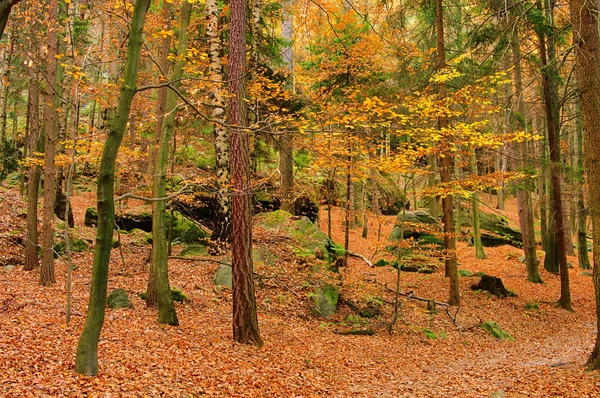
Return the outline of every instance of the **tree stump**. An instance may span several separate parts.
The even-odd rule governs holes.
[[[471,285],[471,289],[476,290],[483,290],[487,291],[496,296],[501,298],[508,297],[516,297],[516,294],[506,289],[501,279],[497,277],[487,275],[483,275],[478,284]]]

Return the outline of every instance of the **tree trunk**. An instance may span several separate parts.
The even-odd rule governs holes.
[[[98,223],[96,234],[96,242],[90,286],[90,297],[85,325],[80,337],[77,351],[75,368],[77,372],[87,375],[96,375],[98,371],[98,342],[102,326],[104,321],[109,265],[112,243],[114,220],[114,182],[116,158],[127,124],[133,98],[136,91],[136,80],[141,48],[144,20],[151,0],[136,0],[132,17],[126,61],[115,115],[111,122],[109,134],[103,148],[99,171],[97,191],[97,201]]]
[[[549,244],[547,254],[556,244],[561,281],[561,292],[558,304],[568,310],[572,310],[567,260],[566,256],[565,239],[560,238],[564,228],[564,222],[561,196],[560,173],[560,156],[559,133],[560,127],[557,80],[558,72],[555,65],[548,63],[548,55],[554,56],[554,33],[548,37],[548,53],[546,49],[546,44],[543,33],[538,32],[540,53],[542,82],[545,113],[547,121],[548,140],[550,156],[550,163],[551,183],[553,195],[552,206],[552,218],[555,226],[556,236],[555,240]],[[553,7],[551,4],[549,12],[552,16]]]
[[[231,151],[231,170],[234,191],[233,204],[232,237],[233,307],[233,337],[236,342],[258,346],[262,346],[257,317],[257,310],[254,290],[252,252],[252,217],[250,195],[250,168],[249,133],[245,126],[246,117],[245,100],[246,50],[246,0],[232,0],[230,4],[231,21],[230,26],[230,49],[228,62],[230,103],[229,112],[229,139]]]
[[[1,0],[0,3],[0,38],[1,40],[11,11],[13,6],[19,3],[22,0]]]
[[[583,138],[582,119],[581,98],[576,102],[576,114],[575,155],[574,167],[575,171],[575,208],[577,235],[578,259],[580,268],[585,269],[591,269],[588,252],[587,235],[587,211],[585,207],[583,189],[584,179],[583,156]]]
[[[27,171],[28,178],[27,183],[27,239],[25,249],[25,261],[24,270],[32,270],[38,267],[39,263],[38,254],[38,226],[37,222],[38,218],[37,212],[38,208],[38,200],[40,172],[38,166],[28,166]],[[32,71],[29,86],[29,102],[28,106],[29,120],[29,128],[28,137],[29,153],[32,154],[39,149],[40,139],[39,98],[39,90],[36,73]]]
[[[153,275],[152,279],[155,285],[158,307],[158,322],[176,326],[179,324],[170,289],[168,274],[168,256],[166,238],[167,234],[166,225],[166,204],[164,200],[153,201],[153,220],[152,224],[153,242],[153,263],[152,267]],[[169,152],[169,146],[175,123],[175,118],[178,98],[176,93],[170,89],[166,97],[166,115],[163,120],[163,124],[156,155],[153,194],[154,199],[166,197],[166,180]],[[190,2],[184,1],[182,6],[177,54],[178,55],[171,78],[172,83],[175,88],[180,86],[180,80],[183,74],[183,67],[186,61],[184,56],[187,52],[187,46],[188,42],[187,33],[192,7]]]
[[[206,0],[207,21],[206,26],[208,41],[209,69],[209,78],[212,83],[210,88],[209,97],[212,104],[211,118],[216,121],[213,125],[214,131],[215,166],[216,172],[217,198],[218,206],[214,229],[211,238],[215,242],[226,247],[231,241],[232,226],[231,213],[232,203],[230,193],[230,151],[228,130],[225,126],[225,99],[227,94],[223,86],[225,80],[221,60],[222,49],[219,25],[219,8],[216,0]]]
[[[528,281],[536,283],[541,283],[543,282],[540,276],[536,248],[535,234],[533,214],[533,209],[531,197],[531,182],[527,180],[518,184],[516,192],[519,222],[523,238],[523,245]],[[522,81],[521,59],[520,46],[518,38],[518,29],[513,34],[511,41],[511,45],[513,60],[515,89],[517,100],[517,108],[518,116],[517,118],[520,122],[520,128],[527,132],[528,128],[526,121],[527,113],[525,102],[523,99],[524,93]],[[522,169],[526,171],[528,166],[527,159],[527,143],[513,143],[514,152],[514,170]]]
[[[454,208],[452,195],[448,194],[442,197],[444,244],[446,252],[445,265],[445,275],[450,278],[449,304],[459,306],[460,304],[460,298],[456,252],[456,247],[454,229]],[[444,69],[446,65],[445,60],[444,26],[443,15],[443,0],[436,0],[437,51],[438,70]],[[453,154],[448,148],[444,148],[439,160],[440,180],[442,184],[447,184],[451,182],[451,172],[454,168],[454,161]],[[438,119],[438,130],[444,130],[448,126],[447,118],[441,115]],[[442,101],[446,96],[446,87],[444,83],[440,83],[439,92],[439,97]],[[451,145],[448,141],[444,145]]]
[[[58,0],[51,0],[49,4],[48,19],[49,23],[48,36],[46,81],[44,114],[45,132],[44,191],[43,210],[42,243],[42,254],[40,276],[40,284],[47,285],[55,283],[54,262],[54,254],[53,250],[54,240],[54,211],[56,184],[55,154],[58,136],[58,121],[57,117],[58,97],[55,91],[57,86],[57,65],[58,37],[57,33],[58,27]]]
[[[597,336],[593,350],[587,362],[587,366],[591,370],[600,369],[600,146],[596,145],[600,137],[600,86],[600,70],[598,66],[600,62],[600,41],[598,29],[598,3],[581,0],[570,0],[571,17],[574,34],[574,39],[576,50],[576,69],[581,95],[582,123],[585,152],[585,160],[589,185],[591,214],[593,229],[593,278],[595,291]]]
[[[480,221],[480,212],[479,210],[480,196],[478,191],[474,191],[472,195],[473,228],[473,243],[475,248],[476,254],[477,259],[483,259],[487,258],[486,254],[484,250],[481,238]],[[471,156],[471,173],[476,176],[478,173],[477,168],[477,164],[475,152],[473,150],[473,154]]]
[[[294,198],[292,194],[293,181],[294,177],[293,164],[293,145],[291,137],[288,133],[284,133],[280,136],[279,143],[279,157],[280,185],[280,193],[282,200],[281,208],[293,214],[293,208]],[[285,64],[288,82],[288,86],[293,93],[294,89],[293,50],[292,44],[293,30],[293,16],[291,12],[292,0],[289,0],[283,4],[282,13],[281,38],[283,43],[281,51],[281,56]]]

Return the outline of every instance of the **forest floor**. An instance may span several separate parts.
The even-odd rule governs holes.
[[[584,371],[584,365],[595,340],[595,310],[592,277],[575,266],[570,273],[574,313],[559,309],[553,304],[559,297],[560,277],[541,270],[543,284],[527,283],[524,265],[519,262],[520,250],[509,246],[486,248],[487,260],[476,260],[473,248],[462,242],[458,245],[459,268],[501,277],[505,285],[519,296],[501,299],[469,289],[477,277],[460,277],[461,311],[449,310],[450,318],[440,305],[437,315],[427,312],[425,303],[402,297],[400,318],[391,332],[387,330],[393,311],[395,271],[392,267],[369,268],[362,260],[351,258],[348,266],[341,269],[343,297],[375,297],[384,302],[381,315],[368,321],[374,336],[342,335],[335,333],[357,319],[345,305],[330,319],[319,319],[311,315],[307,288],[302,285],[308,265],[294,257],[287,241],[262,231],[255,231],[255,246],[265,245],[281,254],[276,268],[257,265],[255,272],[270,275],[257,285],[258,318],[264,345],[261,349],[232,343],[231,291],[213,286],[212,277],[218,263],[173,260],[169,263],[171,285],[183,289],[190,301],[175,304],[181,325],[173,328],[156,323],[156,310],[146,308],[138,293],[146,290],[148,246],[136,246],[123,234],[122,254],[114,248],[111,259],[108,291],[121,287],[128,292],[135,309],[107,311],[99,346],[99,376],[85,378],[73,372],[77,341],[85,320],[93,250],[75,253],[73,279],[73,317],[69,325],[65,323],[66,261],[56,261],[57,283],[49,288],[38,285],[39,271],[24,272],[21,265],[0,269],[0,397],[118,396],[183,397],[193,396],[238,397],[486,397],[502,389],[505,397],[600,397],[600,373]],[[25,204],[16,191],[0,188],[0,257],[19,255],[18,236],[25,236]],[[448,281],[441,272],[427,274],[401,273],[401,291],[444,302],[448,296]],[[94,193],[82,192],[73,198],[77,236],[93,241],[94,228],[82,227],[85,209],[94,204]],[[369,257],[380,244],[377,238],[378,220],[371,219],[369,239],[360,238],[361,228],[351,230],[351,250]],[[514,337],[514,341],[498,341],[477,325],[491,319]],[[335,242],[343,242],[342,211],[334,207],[332,229]],[[395,217],[381,218],[382,239],[387,238]],[[516,220],[516,212],[509,202],[507,217]],[[326,231],[326,214],[321,214],[322,229]]]

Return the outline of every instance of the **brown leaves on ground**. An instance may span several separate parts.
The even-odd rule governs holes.
[[[262,349],[232,343],[231,293],[226,289],[215,288],[211,279],[218,263],[170,260],[170,284],[182,289],[191,301],[176,305],[181,327],[169,327],[157,324],[155,310],[146,309],[138,293],[146,290],[147,272],[145,261],[149,248],[127,245],[127,235],[123,235],[124,265],[116,248],[112,254],[108,291],[121,287],[129,293],[135,309],[107,311],[99,347],[100,376],[92,378],[77,375],[73,369],[76,346],[85,318],[93,252],[77,253],[73,284],[73,307],[76,315],[69,325],[65,325],[66,269],[64,261],[57,261],[57,285],[45,288],[38,285],[38,271],[26,272],[20,267],[0,273],[0,395],[9,397],[38,396],[166,396],[171,397],[204,396],[358,397],[439,396],[484,397],[500,389],[509,397],[600,397],[599,374],[584,372],[583,365],[596,337],[592,280],[578,268],[570,269],[574,314],[549,304],[559,297],[559,277],[542,271],[543,285],[527,283],[524,265],[519,262],[520,250],[511,247],[487,248],[488,260],[476,260],[473,248],[460,243],[458,254],[461,269],[498,276],[519,297],[500,299],[470,290],[477,277],[461,278],[462,306],[454,322],[441,310],[434,315],[428,313],[423,302],[402,298],[401,317],[391,334],[385,330],[392,314],[393,293],[386,289],[395,287],[395,271],[392,267],[370,268],[362,261],[351,257],[348,268],[342,269],[343,297],[357,302],[382,301],[382,315],[366,321],[376,333],[372,337],[333,334],[340,326],[356,320],[355,314],[345,305],[331,320],[317,319],[311,315],[306,280],[312,277],[310,265],[293,254],[294,242],[275,233],[256,230],[254,246],[268,248],[281,256],[276,266],[256,263],[260,330],[265,344]],[[431,274],[401,273],[401,291],[441,301],[447,300],[448,282],[441,272]],[[14,201],[19,206],[0,206],[0,234],[21,231],[24,220],[16,217],[22,204],[15,193],[2,189],[2,199]],[[372,217],[369,239],[360,238],[360,229],[352,230],[352,251],[371,257],[377,245],[378,221]],[[93,202],[92,193],[73,198],[77,226],[74,234],[92,240],[94,229],[81,227],[85,208]],[[515,342],[495,340],[475,324],[491,319],[515,337]],[[341,211],[334,208],[334,239],[342,242]],[[385,242],[394,217],[382,219],[381,242]],[[438,339],[427,338],[423,330],[434,332]]]

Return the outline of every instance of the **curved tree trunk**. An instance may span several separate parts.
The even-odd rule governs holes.
[[[116,158],[127,124],[133,98],[136,91],[136,80],[141,48],[143,27],[146,14],[151,0],[136,0],[134,8],[130,30],[126,62],[117,106],[103,150],[100,165],[97,188],[97,200],[98,222],[96,234],[96,241],[90,287],[90,297],[85,325],[79,340],[77,351],[75,368],[77,372],[87,375],[96,375],[98,371],[98,341],[104,320],[108,277],[108,269],[112,244],[114,220],[114,182]]]
[[[166,225],[166,203],[162,200],[153,201],[153,226],[152,230],[153,236],[153,277],[159,310],[158,317],[158,322],[172,325],[179,324],[171,294],[168,277],[168,255],[166,238],[167,234]],[[166,102],[166,115],[164,119],[158,147],[154,177],[153,198],[162,198],[166,196],[166,177],[169,153],[169,145],[174,128],[178,94],[171,90],[167,93]],[[187,51],[188,38],[187,33],[192,7],[190,2],[184,0],[181,12],[178,47],[177,51],[178,57],[174,67],[171,79],[174,87],[178,87],[186,60],[183,56]]]
[[[246,10],[247,4],[245,0],[232,0],[230,6],[231,17],[230,40],[230,48],[228,64],[229,70],[229,90],[230,96],[229,125],[233,126],[229,132],[229,139],[231,151],[231,170],[234,191],[233,202],[232,239],[233,299],[233,337],[236,342],[258,346],[262,346],[262,340],[260,336],[257,315],[253,276],[252,249],[252,218],[249,186],[250,180],[249,132],[244,128],[246,119],[245,98],[246,50]]]

